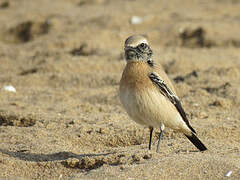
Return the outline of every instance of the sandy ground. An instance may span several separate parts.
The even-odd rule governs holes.
[[[0,140],[0,179],[103,179],[240,179],[240,76],[240,0],[194,0],[154,0],[150,1],[138,0],[34,0],[0,0]],[[119,81],[125,64],[123,53],[123,44],[126,38],[133,34],[146,34],[154,51],[154,60],[162,64],[175,85],[192,125],[209,150],[203,153],[197,151],[193,145],[183,136],[168,129],[165,132],[159,153],[155,152],[158,130],[154,132],[154,148],[151,152],[147,149],[149,136],[148,129],[140,126],[130,120],[120,103],[118,96]],[[6,84],[16,87],[16,92],[9,92],[2,89]],[[134,15],[142,18],[141,24],[132,24],[131,19]],[[228,171],[233,171],[229,177],[225,176]]]

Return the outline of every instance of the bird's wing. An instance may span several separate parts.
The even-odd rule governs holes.
[[[177,93],[171,81],[168,77],[169,76],[165,73],[164,69],[160,63],[154,61],[153,64],[152,71],[153,71],[160,75],[161,77],[165,82],[170,90],[176,95],[177,95]]]
[[[163,95],[167,97],[170,101],[176,108],[189,128],[190,128],[192,132],[196,133],[194,129],[191,126],[186,116],[186,114],[183,108],[179,99],[176,94],[172,91],[164,81],[157,73],[153,72],[152,71],[149,75],[149,77],[154,84],[158,87]]]

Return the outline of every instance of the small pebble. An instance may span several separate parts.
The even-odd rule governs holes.
[[[131,21],[130,20],[131,24],[141,24],[143,21],[144,20],[140,17],[136,16],[132,16]]]
[[[11,85],[6,85],[8,86],[4,86],[3,89],[3,90],[11,92],[16,92],[16,89]]]
[[[226,177],[230,177],[232,173],[231,169],[230,171],[228,171],[225,175]]]
[[[208,118],[208,114],[206,112],[202,111],[203,112],[200,112],[199,116],[201,119],[205,119]]]
[[[185,29],[181,27],[181,28],[178,29],[178,31],[180,34],[184,32]]]
[[[194,103],[193,105],[194,107],[198,107],[200,105],[198,103]]]

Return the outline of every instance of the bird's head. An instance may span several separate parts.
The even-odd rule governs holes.
[[[135,35],[128,37],[125,42],[124,48],[125,52],[125,57],[127,61],[149,61],[151,58],[153,53],[149,45],[148,44],[147,39],[141,35]]]

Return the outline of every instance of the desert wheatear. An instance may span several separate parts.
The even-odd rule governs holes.
[[[125,56],[127,64],[123,72],[120,84],[120,99],[129,116],[136,122],[142,125],[149,127],[150,131],[149,149],[151,149],[151,145],[153,128],[160,128],[160,133],[157,148],[158,153],[160,142],[165,126],[183,133],[201,152],[207,150],[206,146],[197,138],[195,130],[191,126],[187,118],[184,110],[176,93],[172,84],[161,66],[155,64],[152,59],[152,51],[146,39],[142,36],[139,35],[129,36],[125,42]]]

